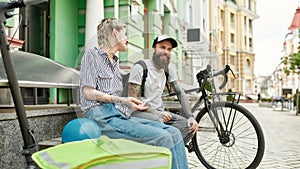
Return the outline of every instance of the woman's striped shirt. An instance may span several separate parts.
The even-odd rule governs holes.
[[[86,51],[83,57],[81,62],[80,77],[80,93],[81,109],[86,113],[89,109],[89,108],[103,104],[103,102],[93,101],[87,100],[84,98],[82,90],[84,86],[92,87],[104,93],[117,96],[121,96],[123,90],[122,85],[122,78],[119,71],[119,66],[118,59],[115,55],[114,60],[116,61],[112,64],[108,57],[107,53],[98,48],[94,47]],[[127,117],[129,118],[128,107],[119,103],[115,103],[116,107]]]

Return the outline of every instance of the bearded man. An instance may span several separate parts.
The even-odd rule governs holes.
[[[145,111],[136,111],[131,114],[131,116],[143,118],[162,122],[166,124],[171,125],[177,128],[181,131],[185,144],[187,144],[198,129],[198,124],[195,120],[193,116],[191,111],[191,107],[189,103],[186,95],[182,88],[180,87],[175,69],[175,68],[170,65],[170,61],[172,52],[172,49],[177,47],[177,43],[176,40],[166,35],[159,35],[154,39],[152,47],[153,49],[153,55],[152,59],[147,59],[143,60],[147,66],[148,72],[144,87],[143,95],[141,95],[141,88],[143,76],[143,67],[139,64],[135,64],[132,68],[130,74],[128,88],[128,96],[137,98],[145,102],[149,105],[149,109]],[[162,97],[164,89],[167,80],[171,84],[178,98],[181,105],[181,109],[178,115],[169,111],[165,111],[165,107],[163,103]],[[168,71],[168,79],[166,79],[165,71]]]

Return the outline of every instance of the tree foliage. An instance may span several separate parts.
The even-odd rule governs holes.
[[[300,73],[300,51],[297,52],[299,53],[296,53],[292,54],[287,57],[284,57],[284,59],[282,61],[283,64],[286,65],[286,69],[285,67],[284,72],[288,75],[292,72],[298,74]]]

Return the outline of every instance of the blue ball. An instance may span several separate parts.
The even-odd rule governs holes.
[[[95,121],[89,119],[83,118],[76,118],[67,123],[64,127],[62,133],[62,142],[65,143],[74,141],[78,141],[88,139],[97,138],[101,136],[101,131],[98,125]]]

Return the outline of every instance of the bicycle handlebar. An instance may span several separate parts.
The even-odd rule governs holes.
[[[204,90],[204,88],[207,82],[207,79],[210,78],[215,77],[221,75],[224,77],[223,83],[219,86],[219,90],[220,89],[224,88],[228,80],[228,78],[227,74],[230,70],[233,75],[235,78],[235,76],[232,70],[229,65],[226,65],[224,69],[220,71],[216,72],[212,72],[211,67],[211,65],[207,65],[207,67],[206,69],[201,71],[196,75],[199,85],[199,89],[200,91]]]

